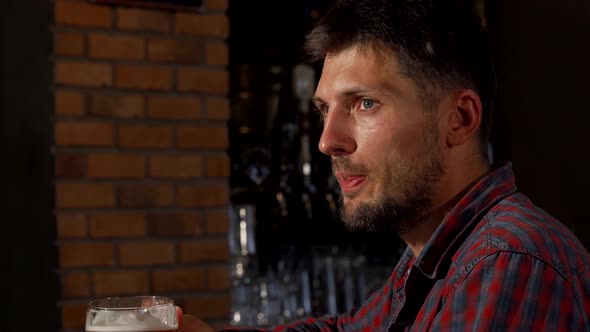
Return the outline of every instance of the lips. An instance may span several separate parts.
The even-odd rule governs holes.
[[[358,174],[354,174],[342,173],[340,172],[335,174],[338,181],[340,185],[341,189],[344,193],[351,192],[358,190],[365,180],[366,176]]]

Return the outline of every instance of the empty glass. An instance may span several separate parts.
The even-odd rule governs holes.
[[[86,332],[156,332],[178,332],[178,326],[176,312],[176,308],[173,300],[165,297],[151,296],[138,296],[134,297],[117,297],[101,299],[89,303],[86,316]]]

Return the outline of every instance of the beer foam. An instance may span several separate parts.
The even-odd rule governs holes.
[[[178,326],[175,320],[167,324],[161,320],[149,314],[140,315],[128,313],[129,314],[115,313],[108,311],[98,312],[91,322],[87,321],[86,326],[86,332],[138,332],[161,331],[167,331],[176,330]]]

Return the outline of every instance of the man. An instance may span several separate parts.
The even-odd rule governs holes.
[[[486,155],[494,81],[480,20],[465,10],[442,1],[426,0],[343,0],[337,2],[307,38],[307,49],[314,60],[323,60],[323,72],[313,101],[323,118],[324,128],[319,144],[320,150],[331,157],[334,172],[342,188],[343,220],[352,229],[395,229],[408,246],[387,283],[367,300],[362,307],[345,314],[314,319],[274,328],[282,331],[590,331],[590,255],[568,229],[517,191],[510,163],[491,166]],[[206,325],[192,316],[184,316],[184,331],[211,331]]]

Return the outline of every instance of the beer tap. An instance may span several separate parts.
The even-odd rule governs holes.
[[[312,220],[313,216],[312,196],[316,194],[316,188],[312,181],[311,174],[312,167],[311,163],[310,140],[309,136],[310,126],[309,119],[310,103],[314,93],[315,87],[315,73],[313,67],[305,64],[299,64],[294,68],[293,75],[293,83],[294,93],[298,100],[298,108],[301,116],[300,155],[300,170],[303,177],[303,182],[304,188],[302,193],[302,197],[308,220]]]

